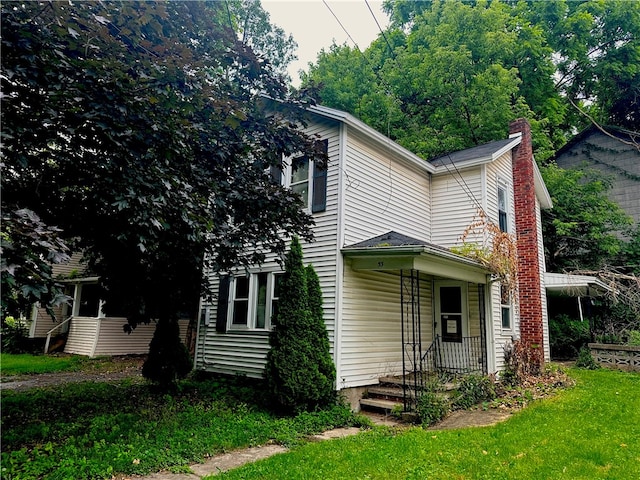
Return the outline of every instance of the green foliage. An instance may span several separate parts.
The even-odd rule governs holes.
[[[19,6],[2,3],[2,34],[3,250],[12,245],[6,275],[3,263],[3,294],[19,291],[44,299],[56,290],[44,266],[62,246],[53,240],[74,241],[74,251],[84,251],[88,270],[99,277],[105,315],[126,316],[131,327],[151,319],[172,318],[180,312],[193,312],[207,280],[204,271],[218,271],[259,262],[267,252],[248,251],[246,245],[263,244],[278,255],[287,250],[284,237],[296,234],[311,238],[310,217],[302,211],[300,197],[270,180],[269,168],[279,166],[284,156],[302,152],[317,160],[326,158],[317,142],[303,132],[303,104],[289,96],[283,79],[261,55],[239,40],[229,21],[229,13],[224,2],[27,2]],[[5,224],[5,213],[32,212],[27,219],[33,225],[38,217],[44,226],[26,235],[18,231],[19,218]],[[43,275],[30,274],[30,258],[36,258]],[[6,277],[15,284],[4,289]],[[253,33],[255,25],[243,22]],[[266,102],[265,95],[279,103]]]
[[[174,387],[178,379],[185,378],[191,370],[193,366],[191,358],[185,345],[181,342],[179,328],[177,320],[165,319],[160,319],[157,325],[152,339],[150,345],[148,357],[142,368],[142,373],[144,377],[158,384],[165,389]]]
[[[628,337],[627,344],[633,346],[640,346],[640,330],[630,330],[628,333]]]
[[[586,345],[590,340],[590,331],[589,322],[577,320],[572,318],[567,315],[559,315],[550,319],[549,323],[550,341],[551,354],[552,358],[575,358],[582,347]]]
[[[2,321],[0,335],[2,347],[2,351],[6,353],[25,353],[29,348],[29,343],[27,327],[21,320],[17,320],[11,316],[7,316]]]
[[[347,407],[336,405],[329,409],[290,418],[279,418],[268,413],[260,401],[264,387],[260,382],[250,382],[246,379],[210,376],[198,380],[192,379],[181,383],[179,390],[169,395],[161,393],[147,385],[95,383],[70,384],[44,389],[33,389],[26,392],[2,391],[2,416],[3,445],[2,454],[3,478],[25,479],[30,478],[110,478],[118,476],[142,475],[165,469],[182,472],[190,463],[201,462],[208,456],[238,448],[260,445],[273,440],[289,445],[299,444],[304,437],[335,427],[358,425],[362,423]]]
[[[610,180],[595,170],[564,170],[552,164],[542,168],[542,175],[552,197],[554,208],[543,212],[543,230],[547,267],[548,271],[562,271],[566,269],[599,269],[611,258],[621,252],[621,240],[615,233],[625,229],[632,221],[619,206],[607,197],[607,193],[611,186]]]
[[[591,370],[595,370],[601,368],[600,366],[594,359],[589,348],[585,346],[580,349],[576,363],[576,367],[579,368]]]
[[[487,376],[479,375],[467,375],[460,381],[455,399],[453,401],[453,406],[462,409],[467,409],[483,402],[495,400],[496,396],[496,388],[493,379]]]
[[[322,314],[322,297],[317,276],[312,269],[304,269],[302,258],[302,249],[298,240],[295,236],[285,262],[285,272],[282,285],[283,294],[279,300],[278,311],[274,318],[275,327],[270,334],[269,340],[271,348],[267,356],[265,376],[270,394],[276,407],[288,413],[310,410],[329,405],[335,401],[335,368],[330,354],[328,337]]]
[[[437,381],[425,386],[417,401],[416,412],[423,426],[433,425],[443,419],[451,410],[451,403],[448,397],[442,390],[441,386]]]

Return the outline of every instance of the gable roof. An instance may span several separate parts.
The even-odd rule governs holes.
[[[594,125],[590,125],[590,126],[581,131],[556,152],[553,158],[556,159],[560,156],[569,151],[578,144],[595,134],[607,135]],[[640,132],[635,132],[618,127],[606,125],[602,127],[610,134],[617,138],[628,141],[640,139]]]
[[[430,243],[407,236],[394,231],[388,231],[390,232],[356,243],[345,248],[374,248],[388,246],[429,245]]]
[[[475,165],[492,161],[496,159],[519,144],[521,140],[520,136],[494,141],[488,143],[463,150],[442,155],[428,161],[436,167],[446,167],[448,165],[454,164],[457,166],[468,166]],[[437,168],[438,171],[443,169]]]
[[[412,152],[403,147],[347,112],[319,105],[314,105],[307,108],[308,111],[322,117],[335,120],[343,123],[383,147],[391,151],[409,163],[421,170],[428,173],[435,173],[435,168],[431,164]]]

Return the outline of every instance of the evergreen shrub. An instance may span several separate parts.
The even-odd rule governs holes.
[[[318,278],[312,267],[304,268],[302,250],[299,240],[295,237],[285,260],[285,270],[277,312],[271,323],[275,325],[269,336],[270,345],[265,370],[268,391],[276,408],[287,413],[297,413],[326,407],[335,402],[335,369],[329,348],[329,341],[322,313],[322,296]]]

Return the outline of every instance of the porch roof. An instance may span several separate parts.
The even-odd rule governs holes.
[[[572,297],[593,296],[601,296],[614,290],[597,277],[585,275],[545,272],[544,276],[546,291]]]
[[[431,243],[416,239],[392,231],[379,236],[342,248],[343,255],[351,260],[351,269],[357,270],[394,271],[414,269],[429,275],[481,284],[487,283],[487,279],[490,272],[479,263],[466,257],[455,254],[448,249]]]

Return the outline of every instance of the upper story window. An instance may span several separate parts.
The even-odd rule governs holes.
[[[274,181],[283,185],[300,195],[305,209],[309,209],[313,213],[326,211],[327,184],[327,170],[326,166],[320,166],[315,162],[304,156],[298,156],[284,161],[282,171],[276,167],[270,168],[270,173]],[[326,153],[328,146],[328,140],[323,140],[322,145]]]
[[[508,232],[508,191],[506,185],[498,185],[498,214],[499,226],[500,230],[504,232]]]

